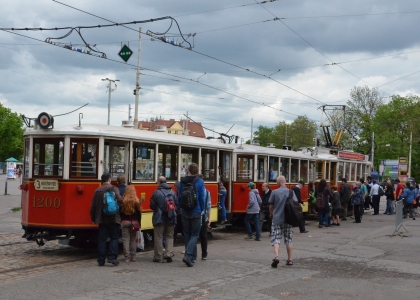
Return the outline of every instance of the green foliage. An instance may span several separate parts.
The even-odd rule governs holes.
[[[350,95],[352,99],[347,102],[348,110],[347,108],[346,129],[354,138],[354,150],[360,153],[367,154],[371,154],[373,120],[379,107],[383,105],[383,101],[379,94],[378,90],[375,88],[371,89],[367,86],[362,87],[355,87],[352,89]]]
[[[24,130],[23,125],[23,121],[20,116],[16,113],[12,113],[10,109],[5,107],[0,103],[0,161],[4,161],[10,157],[14,157],[18,159],[22,158],[23,154],[23,134]]]
[[[378,109],[375,117],[373,121],[372,129],[375,134],[375,157],[383,159],[395,159],[401,156],[409,156],[410,133],[412,132],[413,139],[412,148],[412,177],[416,177],[420,179],[420,156],[419,158],[420,150],[419,138],[420,136],[420,108],[419,97],[402,97],[397,95],[392,97],[391,102],[386,105],[381,105]]]
[[[311,121],[305,116],[299,116],[291,124],[287,124],[283,121],[278,123],[274,128],[270,128],[265,126],[259,126],[257,131],[254,134],[254,140],[259,142],[261,146],[265,147],[272,142],[276,148],[281,148],[286,143],[292,146],[292,149],[297,149],[301,147],[309,147],[313,145],[313,138],[316,136],[317,126],[315,122]]]

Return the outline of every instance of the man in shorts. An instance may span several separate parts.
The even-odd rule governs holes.
[[[272,191],[269,201],[270,217],[272,219],[271,244],[273,246],[275,257],[272,262],[271,267],[276,268],[279,263],[279,246],[281,242],[282,237],[284,237],[284,242],[286,246],[288,259],[287,260],[286,265],[290,266],[293,265],[292,256],[292,235],[293,233],[291,225],[285,223],[285,219],[284,210],[286,202],[289,196],[289,190],[286,186],[286,181],[284,176],[278,176],[277,181],[278,189]],[[294,202],[298,202],[296,195],[292,193]]]

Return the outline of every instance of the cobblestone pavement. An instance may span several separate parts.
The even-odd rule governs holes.
[[[30,278],[45,273],[56,272],[64,268],[69,267],[79,266],[87,263],[91,264],[91,259],[96,255],[91,251],[60,245],[55,241],[47,242],[45,246],[40,247],[34,242],[29,242],[22,238],[21,234],[9,233],[4,233],[0,235],[0,282],[4,283],[8,283]]]
[[[177,244],[173,263],[156,264],[152,262],[153,253],[149,252],[137,253],[137,261],[129,264],[122,262],[117,267],[107,264],[103,267],[97,267],[95,251],[74,248],[51,241],[40,247],[34,242],[28,242],[20,236],[24,233],[20,227],[20,213],[12,213],[10,209],[21,205],[16,183],[11,183],[9,187],[11,194],[7,196],[0,195],[0,299],[63,299],[74,300],[97,299],[126,299],[130,298],[147,299],[347,299],[420,299],[418,294],[420,271],[418,252],[420,241],[419,220],[404,220],[404,226],[410,231],[402,237],[390,237],[395,228],[395,217],[384,215],[371,216],[372,212],[366,212],[361,224],[353,224],[351,219],[342,222],[340,227],[317,228],[317,221],[308,221],[307,234],[299,234],[296,229],[293,238],[293,253],[294,267],[285,266],[286,255],[284,245],[281,246],[279,267],[275,270],[269,266],[273,256],[268,233],[263,233],[261,242],[244,241],[244,230],[231,231],[215,230],[213,239],[209,240],[209,257],[207,261],[199,260],[193,268],[186,267],[182,260],[182,245]],[[386,208],[382,200],[381,212]],[[0,186],[5,183],[0,179]]]

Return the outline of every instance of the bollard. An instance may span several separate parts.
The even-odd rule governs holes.
[[[7,180],[5,183],[5,194],[3,195],[7,195]]]

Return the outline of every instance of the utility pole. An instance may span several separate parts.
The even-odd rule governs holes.
[[[111,93],[115,91],[117,88],[117,84],[115,83],[121,81],[117,79],[113,80],[108,78],[104,79],[100,79],[103,81],[108,81],[108,86],[107,84],[108,92],[108,116],[107,125],[110,125],[110,113],[111,97]],[[112,83],[114,83],[115,87],[116,88],[112,89]]]
[[[408,172],[408,177],[412,177],[411,174],[411,164],[412,148],[412,130],[410,133],[410,140],[409,153],[409,157]]]
[[[132,117],[131,118],[131,113],[132,107],[131,109],[131,104],[129,104],[128,116],[128,120],[131,121]]]
[[[286,127],[285,136],[285,145],[287,145],[287,123],[285,123],[285,129]]]
[[[250,143],[252,146],[253,142],[253,118],[251,118],[251,138]]]
[[[135,103],[134,122],[134,128],[138,129],[138,106],[139,102],[140,86],[140,67],[141,47],[141,41],[142,33],[142,29],[140,26],[139,30],[139,34],[138,51],[138,63],[136,73],[136,80],[135,99]]]
[[[372,152],[371,150],[372,156],[372,172],[375,170],[374,165],[374,132],[372,132]]]

